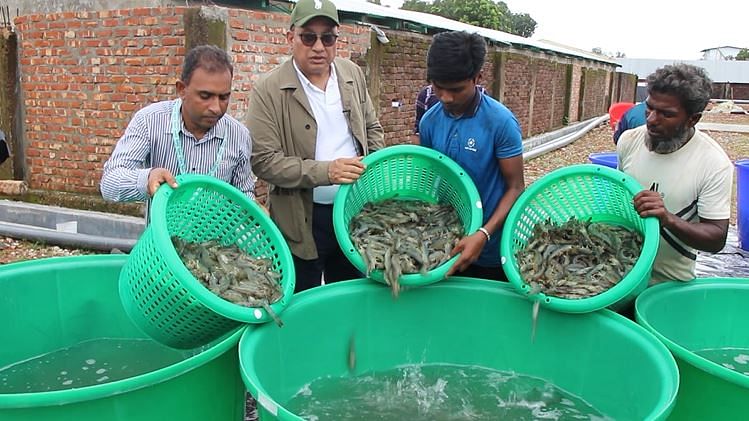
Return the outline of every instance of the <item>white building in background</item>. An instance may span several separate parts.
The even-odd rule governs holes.
[[[714,84],[714,88],[727,85],[731,86],[744,85],[749,86],[749,61],[721,60],[685,60],[663,59],[644,59],[620,58],[615,60],[621,65],[620,72],[635,74],[639,77],[636,94],[636,101],[643,101],[646,95],[646,78],[657,69],[667,65],[678,63],[685,63],[704,68]],[[727,94],[718,91],[714,92],[715,98],[742,99],[749,99],[744,93],[744,88],[734,96],[726,96]]]
[[[702,60],[733,60],[736,56],[742,49],[742,47],[723,46],[721,47],[717,47],[700,50],[703,54]]]

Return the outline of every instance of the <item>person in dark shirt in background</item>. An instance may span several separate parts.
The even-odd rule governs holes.
[[[630,108],[622,117],[617,124],[613,137],[614,143],[617,144],[620,136],[624,131],[644,125],[646,122],[646,103],[643,101]]]
[[[419,144],[419,124],[423,116],[426,112],[429,109],[434,105],[440,102],[438,97],[434,93],[433,86],[430,84],[421,89],[417,96],[416,103],[416,107],[414,131],[412,139],[412,143]],[[476,85],[480,93],[485,93],[485,89],[481,86]]]

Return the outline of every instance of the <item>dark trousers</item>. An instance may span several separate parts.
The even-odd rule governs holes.
[[[332,214],[333,206],[329,205],[314,204],[313,211],[313,235],[318,254],[318,259],[306,260],[293,255],[296,275],[296,284],[295,289],[296,293],[321,285],[321,280],[323,275],[326,284],[363,277],[365,276],[353,266],[345,256],[339,246],[334,233]]]
[[[479,266],[474,264],[470,266],[465,270],[461,272],[456,272],[453,276],[460,276],[477,278],[484,279],[501,281],[508,282],[505,274],[501,266],[495,267],[489,267]]]

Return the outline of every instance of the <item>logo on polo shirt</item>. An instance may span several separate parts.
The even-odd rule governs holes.
[[[469,138],[465,147],[463,148],[466,150],[473,151],[471,152],[476,152],[477,150],[475,146],[476,146],[476,142],[474,138]]]

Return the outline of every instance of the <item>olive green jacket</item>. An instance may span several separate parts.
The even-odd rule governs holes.
[[[271,217],[280,229],[295,256],[307,260],[314,259],[318,256],[312,232],[313,187],[332,184],[328,177],[329,161],[315,161],[317,127],[312,110],[291,59],[257,81],[251,94],[247,124],[253,139],[251,163],[253,171],[257,176],[270,184],[269,199]],[[363,155],[384,147],[384,132],[377,118],[374,106],[368,93],[364,74],[358,66],[349,60],[336,58],[334,63],[340,90],[343,110],[356,143],[356,150]]]

